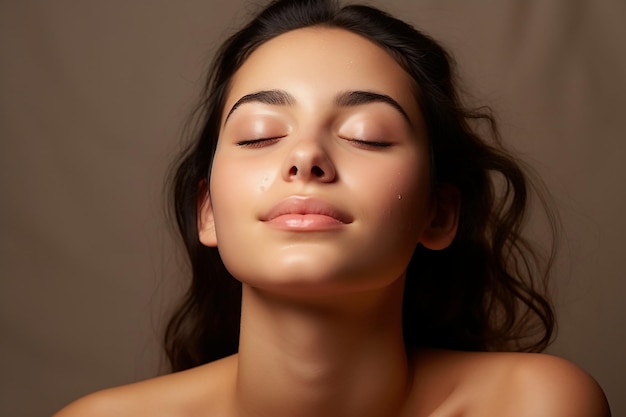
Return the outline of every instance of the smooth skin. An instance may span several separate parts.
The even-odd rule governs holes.
[[[459,195],[451,186],[434,191],[430,189],[428,143],[421,114],[413,95],[418,86],[384,50],[364,38],[340,29],[310,28],[288,32],[260,46],[237,72],[229,91],[209,191],[200,203],[200,240],[207,246],[217,246],[228,270],[243,283],[240,353],[193,369],[88,395],[59,412],[56,417],[93,416],[158,416],[379,417],[399,416],[414,417],[603,417],[611,415],[603,392],[591,377],[572,363],[549,355],[510,353],[479,353],[433,350],[406,351],[402,338],[401,313],[404,271],[418,243],[434,250],[445,248],[453,239],[458,225]]]

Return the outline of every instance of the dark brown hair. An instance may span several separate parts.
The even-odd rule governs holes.
[[[451,184],[459,189],[462,202],[457,236],[448,248],[435,252],[418,245],[408,266],[403,305],[403,325],[406,346],[425,346],[465,350],[498,350],[541,351],[550,343],[554,325],[553,310],[545,295],[548,272],[554,252],[549,250],[543,260],[521,234],[532,186],[520,164],[502,148],[494,119],[486,109],[472,110],[464,108],[457,94],[452,58],[438,43],[410,25],[374,8],[361,5],[340,6],[333,0],[278,0],[270,4],[222,45],[209,72],[201,102],[195,114],[200,124],[194,139],[178,160],[172,179],[173,212],[189,258],[192,276],[187,293],[168,323],[164,340],[172,371],[184,370],[237,352],[241,301],[241,284],[227,272],[216,249],[203,246],[198,240],[197,217],[198,200],[211,170],[226,93],[233,75],[258,46],[279,35],[296,29],[314,26],[339,28],[361,35],[382,47],[412,76],[419,88],[416,97],[426,123],[433,163],[432,178],[434,185]],[[557,224],[543,197],[540,202],[548,216],[548,223],[554,238]],[[482,123],[489,134],[479,135],[476,129]]]

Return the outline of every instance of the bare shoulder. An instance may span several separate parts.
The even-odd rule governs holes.
[[[598,384],[589,374],[573,363],[554,356],[543,354],[449,351],[443,350],[426,350],[416,354],[415,371],[421,375],[421,383],[417,384],[415,396],[422,399],[419,411],[410,415],[462,415],[466,416],[571,417],[611,417],[606,397]]]
[[[139,417],[146,416],[155,417],[164,416],[183,417],[197,414],[198,409],[220,411],[228,397],[229,383],[234,380],[234,371],[236,364],[236,357],[229,357],[218,361],[182,372],[162,376],[123,386],[107,389],[90,394],[75,401],[56,413],[53,417]]]
[[[503,376],[505,384],[502,385],[500,398],[505,399],[500,405],[503,410],[515,410],[520,416],[581,417],[609,417],[610,413],[607,400],[599,384],[584,370],[571,362],[554,356],[543,354],[504,354],[501,360],[505,362]]]

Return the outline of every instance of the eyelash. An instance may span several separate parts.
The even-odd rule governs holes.
[[[358,139],[347,139],[351,142],[357,145],[357,146],[369,148],[383,148],[390,147],[391,143],[387,142],[375,141],[364,140]]]
[[[270,145],[278,141],[281,137],[274,137],[272,138],[264,138],[245,140],[240,141],[236,143],[237,146],[251,148],[259,148]]]
[[[264,138],[244,140],[237,142],[237,146],[251,148],[259,148],[273,144],[278,141],[281,137],[276,137],[272,138]],[[346,139],[350,142],[360,147],[367,148],[386,148],[391,146],[391,143],[378,141],[373,141],[357,139]]]

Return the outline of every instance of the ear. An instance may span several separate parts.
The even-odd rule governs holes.
[[[203,181],[198,188],[197,226],[199,238],[200,242],[206,246],[211,247],[217,247],[217,239],[215,229],[215,224],[213,211],[206,181]]]
[[[447,248],[455,238],[457,230],[461,203],[460,192],[458,188],[449,184],[444,184],[439,186],[435,194],[435,200],[431,209],[431,214],[429,222],[421,237],[420,242],[425,247],[432,250],[439,250]]]

